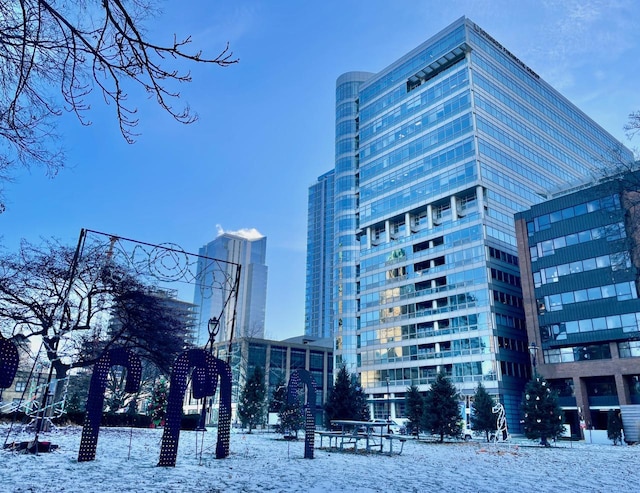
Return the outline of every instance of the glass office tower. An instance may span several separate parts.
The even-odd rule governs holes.
[[[550,190],[592,174],[608,151],[620,144],[544,81],[536,73],[474,23],[463,17],[379,73],[350,72],[338,77],[336,92],[336,127],[333,268],[333,328],[335,339],[335,364],[357,374],[368,395],[375,417],[402,416],[405,390],[414,383],[424,392],[440,371],[445,371],[468,401],[480,380],[505,406],[511,431],[519,430],[521,390],[530,372],[513,214],[541,201]]]
[[[241,273],[236,307],[233,303],[225,304],[229,295],[230,285],[213,277],[223,275],[212,268],[225,268],[223,264],[213,266],[209,263],[202,261],[198,263],[197,282],[194,292],[194,304],[199,308],[198,325],[198,344],[203,347],[209,339],[208,322],[211,317],[219,318],[219,333],[215,342],[226,341],[241,337],[264,338],[267,284],[266,247],[266,237],[261,235],[254,230],[243,230],[236,232],[222,232],[212,241],[200,248],[199,255],[241,265]],[[224,274],[230,279],[235,279],[236,267],[228,265]],[[232,326],[235,308],[235,328]]]
[[[316,183],[309,188],[308,199],[308,219],[305,310],[305,335],[318,338],[327,338],[332,337],[333,312],[331,303],[332,299],[332,293],[333,225],[334,181],[334,171],[332,170],[319,177]]]

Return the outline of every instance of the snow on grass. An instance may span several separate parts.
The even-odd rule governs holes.
[[[529,491],[616,492],[637,491],[640,478],[640,446],[619,446],[561,442],[551,448],[536,447],[533,442],[521,440],[517,444],[497,446],[480,442],[428,443],[408,440],[400,456],[329,451],[316,448],[314,460],[304,459],[304,440],[284,441],[279,434],[233,432],[231,436],[231,456],[225,459],[215,460],[216,429],[211,429],[205,433],[182,431],[176,468],[157,468],[162,429],[103,428],[100,432],[95,461],[78,463],[77,458],[81,433],[80,427],[68,427],[39,437],[59,445],[59,449],[49,454],[27,455],[0,450],[0,492],[197,492],[202,493],[233,492],[354,492],[510,492]],[[33,439],[33,434],[8,434],[8,427],[0,427],[0,438],[9,442]]]

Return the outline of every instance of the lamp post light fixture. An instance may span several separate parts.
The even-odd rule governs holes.
[[[538,347],[535,342],[531,342],[528,347],[531,357],[534,378],[537,377],[537,353]]]

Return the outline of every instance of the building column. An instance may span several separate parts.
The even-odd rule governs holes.
[[[286,363],[285,367],[286,369],[285,373],[286,373],[285,377],[285,381],[288,382],[290,378],[291,368],[291,347],[287,347],[286,354]]]
[[[574,392],[577,406],[579,410],[580,419],[585,421],[587,428],[591,423],[591,416],[588,399],[588,395],[585,381],[578,376],[573,377],[574,387]],[[583,434],[583,440],[584,438],[584,430],[582,430]]]
[[[386,243],[390,243],[391,241],[390,222],[391,221],[387,220],[385,222],[385,241]]]
[[[329,352],[325,352],[323,360],[324,360],[323,368],[322,399],[323,406],[326,402],[327,396],[328,394],[329,384],[334,382],[329,382],[329,368],[333,368],[333,358],[329,356]]]
[[[484,217],[484,190],[482,186],[478,185],[476,188],[476,201],[478,205],[478,211],[481,217]]]
[[[431,204],[430,203],[427,207],[427,212],[428,228],[431,229],[432,229],[434,225],[433,222],[433,208]]]
[[[615,380],[618,399],[620,405],[627,405],[631,404],[630,399],[630,395],[628,383],[627,379],[624,378],[624,375],[617,373],[614,376]]]
[[[366,248],[369,249],[371,248],[371,229],[372,228],[368,227],[366,229]]]
[[[407,212],[406,214],[405,212],[405,236],[410,236],[411,234],[411,214]]]
[[[457,204],[457,199],[455,195],[450,196],[450,205],[452,221],[457,221],[458,219]]]

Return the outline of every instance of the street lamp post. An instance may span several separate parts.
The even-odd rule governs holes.
[[[533,378],[537,377],[537,362],[536,360],[538,347],[535,342],[531,342],[528,347],[531,357],[533,372]]]
[[[389,435],[390,431],[390,422],[389,424],[391,414],[390,399],[390,394],[389,385],[390,383],[388,375],[386,378],[387,392],[387,432]]]
[[[196,431],[206,431],[206,424],[211,418],[207,411],[212,412],[213,400],[209,398],[209,406],[207,410],[207,399],[205,395],[203,398],[199,422],[195,430]],[[215,342],[215,339],[219,331],[219,320],[215,317],[209,318],[208,325],[207,325],[209,336],[205,349],[208,347],[211,354],[213,354]]]

